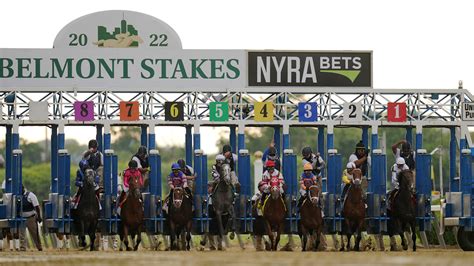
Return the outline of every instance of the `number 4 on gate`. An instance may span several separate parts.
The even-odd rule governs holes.
[[[273,114],[274,107],[272,102],[255,102],[254,105],[254,120],[257,122],[272,122],[274,119],[274,112]]]

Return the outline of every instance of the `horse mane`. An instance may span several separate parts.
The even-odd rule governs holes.
[[[413,173],[412,171],[408,169],[409,170],[402,170],[398,175],[398,180],[400,184],[400,186],[401,188],[403,183],[404,184],[410,185],[410,181],[406,179],[408,179],[408,175],[413,175]]]

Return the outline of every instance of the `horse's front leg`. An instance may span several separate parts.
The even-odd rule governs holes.
[[[137,231],[137,239],[136,243],[134,247],[134,251],[137,251],[140,243],[141,241],[141,225],[139,225]]]
[[[410,222],[411,229],[411,233],[412,237],[413,247],[412,246],[414,253],[416,250],[416,224],[414,220]]]
[[[270,249],[273,250],[273,246],[275,241],[274,236],[272,232],[272,229],[270,224],[266,219],[265,222],[265,227],[267,234],[270,239]]]
[[[222,213],[220,212],[216,212],[216,217],[218,224],[219,233],[218,238],[218,250],[223,250],[223,248],[222,241],[223,243],[224,230],[222,220]]]
[[[186,250],[190,250],[191,233],[192,225],[192,219],[188,221],[186,227]]]
[[[360,250],[360,243],[362,238],[361,233],[362,233],[362,229],[364,226],[364,219],[361,219],[357,225],[357,226],[356,230],[357,234],[355,241],[355,250],[358,251]]]
[[[316,234],[316,239],[313,250],[316,251],[318,250],[320,244],[322,231],[321,228],[321,226],[318,226],[316,230],[313,231],[315,231],[317,235]]]
[[[176,227],[175,223],[170,220],[170,249],[173,250],[177,250],[177,246],[175,242],[176,240]]]
[[[307,237],[308,239],[307,234],[307,230],[304,225],[301,225],[301,232],[302,236],[301,234],[302,244],[302,250],[303,252],[306,251]]]
[[[280,240],[280,236],[282,232],[283,228],[283,224],[281,222],[278,226],[277,231],[276,229],[277,235],[275,241],[274,247],[274,251],[277,251],[277,248]]]

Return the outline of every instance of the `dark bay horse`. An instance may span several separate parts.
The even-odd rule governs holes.
[[[231,183],[231,169],[229,164],[223,164],[221,167],[219,174],[220,174],[219,180],[215,190],[212,195],[212,205],[214,209],[218,226],[219,231],[218,240],[218,249],[221,250],[222,248],[222,241],[224,236],[227,232],[227,228],[223,226],[224,222],[223,219],[227,216],[232,222],[226,224],[230,224],[232,228],[232,232],[236,231],[234,228],[236,223],[235,220],[234,208],[233,204],[234,200],[234,194]]]
[[[129,246],[128,236],[130,235],[133,240],[136,234],[137,239],[133,248],[136,251],[138,248],[141,241],[141,235],[144,217],[143,203],[141,198],[141,188],[138,176],[133,176],[129,181],[129,191],[126,199],[122,207],[121,216],[120,239],[125,245],[127,251],[133,250]],[[120,250],[122,250],[122,245],[120,245]]]
[[[343,210],[344,221],[343,230],[346,233],[348,242],[346,247],[349,252],[351,248],[350,244],[351,235],[356,234],[355,245],[354,249],[359,252],[360,248],[359,246],[361,239],[361,233],[364,228],[365,214],[365,204],[363,199],[362,180],[362,173],[360,169],[353,169],[353,179],[349,188],[347,192],[347,196],[344,203]],[[341,251],[344,251],[344,246],[343,233],[341,233]]]
[[[323,226],[323,219],[319,201],[320,201],[320,191],[319,186],[313,185],[309,187],[307,193],[307,197],[304,201],[300,209],[301,220],[300,221],[300,226],[301,232],[300,236],[302,239],[302,251],[306,251],[306,247],[308,235],[313,235],[313,238],[309,239],[316,239],[313,247],[313,251],[316,251],[318,249]]]
[[[178,250],[179,240],[175,241],[177,237],[179,238],[183,229],[186,231],[186,250],[190,250],[190,246],[193,214],[192,207],[193,203],[191,199],[191,195],[186,195],[185,191],[182,187],[178,187],[173,189],[173,193],[171,195],[169,210],[170,237],[171,245],[171,250]]]
[[[279,186],[272,186],[270,190],[270,194],[265,201],[263,208],[263,216],[266,222],[266,232],[270,239],[271,243],[271,250],[276,251],[280,240],[280,236],[284,228],[284,224],[286,212],[286,208],[281,194]],[[273,232],[276,232],[276,238],[273,233]]]
[[[401,238],[403,250],[409,249],[404,236],[404,232],[407,228],[408,224],[411,228],[413,247],[413,251],[416,251],[416,203],[414,199],[413,186],[413,173],[409,170],[404,170],[398,174],[399,186],[399,190],[392,201],[393,203],[390,210],[387,213],[390,218],[388,229],[391,240],[391,251],[396,250],[396,243],[393,238],[394,234],[399,234]]]
[[[81,189],[81,198],[77,208],[74,213],[74,222],[79,235],[80,245],[84,248],[86,247],[85,234],[89,235],[90,239],[90,251],[94,251],[94,244],[96,236],[96,231],[98,223],[99,213],[99,203],[96,195],[94,179],[96,174],[94,170],[90,169],[86,169],[83,186]]]

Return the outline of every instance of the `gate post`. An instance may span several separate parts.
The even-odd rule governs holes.
[[[327,192],[323,192],[325,218],[324,218],[326,227],[329,234],[334,234],[341,231],[342,227],[342,222],[343,218],[341,215],[341,201],[340,197],[341,191],[341,155],[337,153],[337,149],[328,149],[328,168],[327,187]]]
[[[386,163],[386,155],[379,149],[372,150],[371,179],[368,185],[367,199],[368,211],[368,222],[369,220],[367,231],[371,234],[379,234],[387,231],[387,225],[388,219],[386,209],[386,184],[387,180]]]
[[[417,152],[416,172],[416,176],[417,216],[420,231],[431,231],[431,221],[432,217],[431,206],[431,192],[432,188],[431,181],[431,155],[426,153],[426,149],[418,149]],[[418,139],[418,133],[417,136]]]
[[[474,212],[473,210],[474,206],[472,203],[473,197],[474,187],[472,171],[472,157],[470,149],[462,149],[461,154],[461,161],[460,159],[461,167],[461,177],[462,209],[462,216],[460,219],[460,226],[463,226],[465,231],[469,231],[470,232],[474,231],[474,220],[473,216]]]
[[[236,213],[238,218],[240,219],[240,228],[236,228],[241,233],[247,233],[252,232],[252,225],[251,221],[252,217],[251,192],[250,160],[249,151],[246,149],[239,150],[238,165],[238,178],[241,185],[240,192],[238,196],[238,200],[235,201],[240,203],[236,205],[237,209]]]

